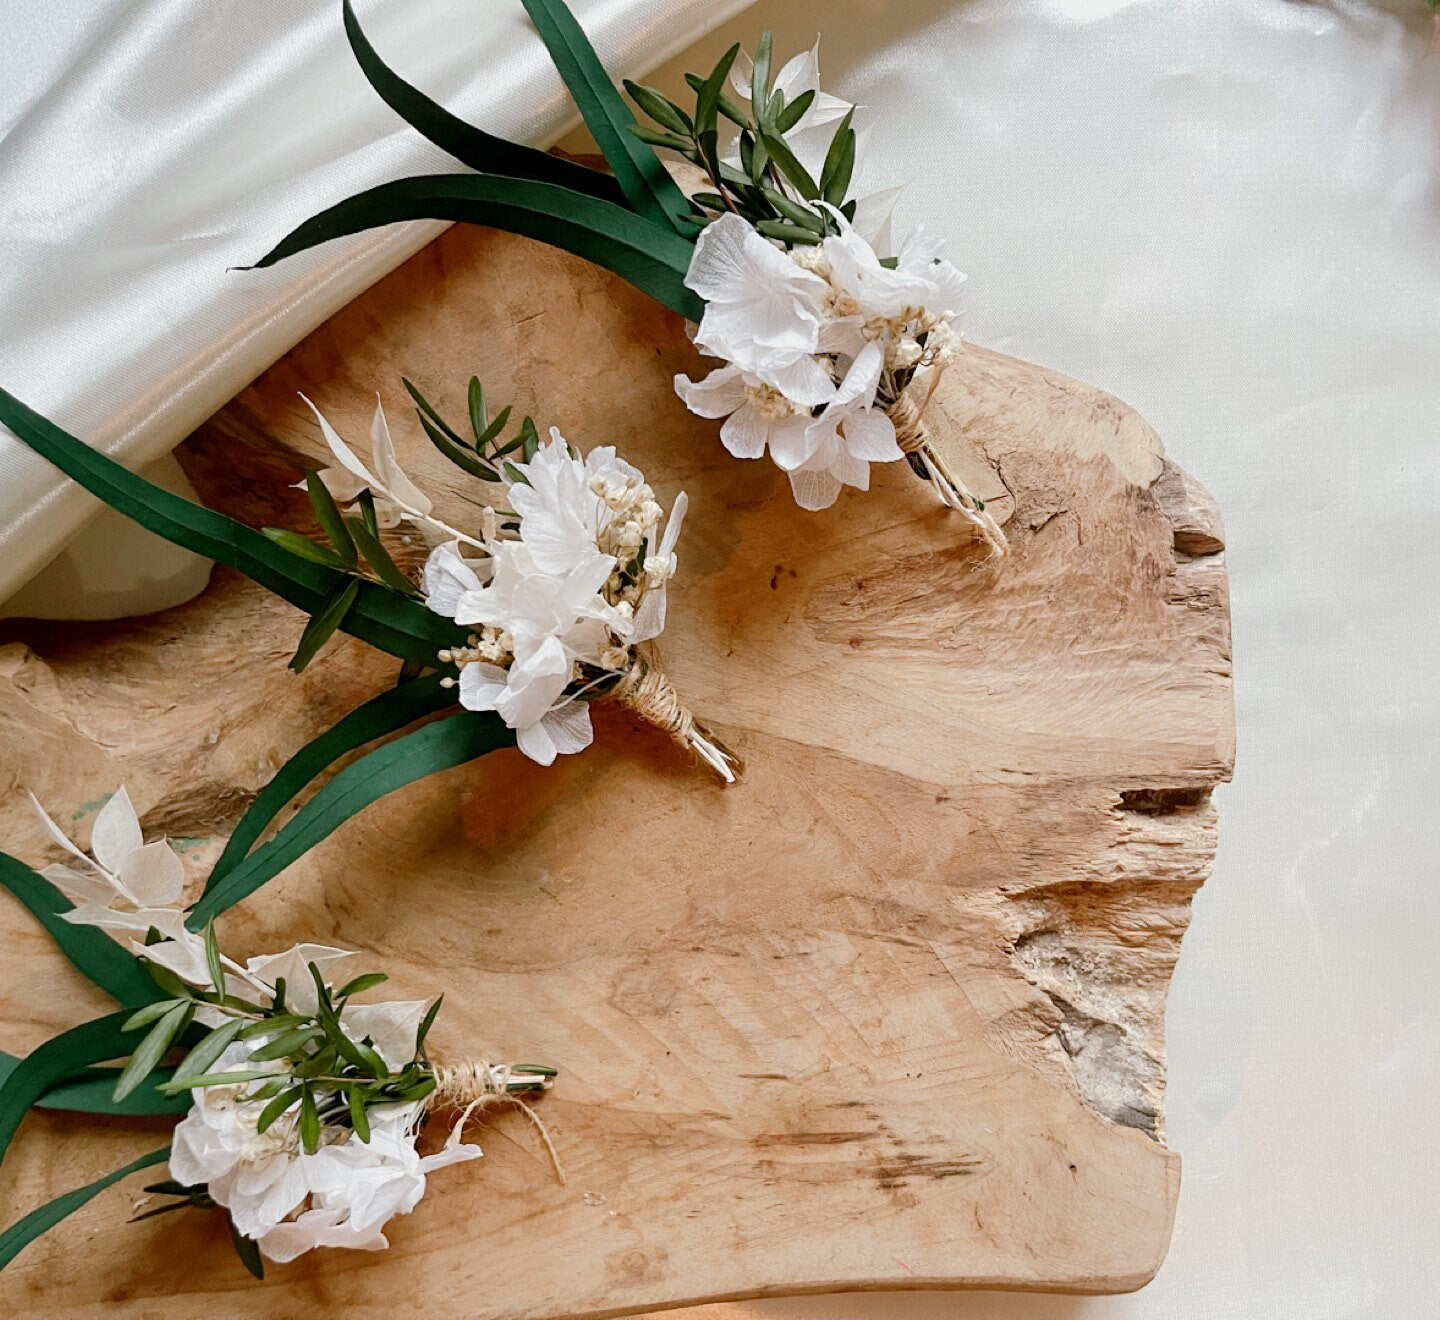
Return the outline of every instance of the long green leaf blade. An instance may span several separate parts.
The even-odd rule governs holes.
[[[133,1038],[122,1032],[123,1021],[131,1014],[123,1010],[70,1029],[39,1046],[16,1065],[0,1085],[0,1160],[26,1112],[54,1086],[93,1065],[131,1055]]]
[[[116,1116],[154,1116],[183,1114],[189,1107],[189,1097],[163,1094],[157,1088],[171,1077],[170,1069],[160,1069],[117,1104],[113,1097],[114,1086],[119,1074],[119,1068],[85,1068],[71,1077],[54,1083],[35,1103],[37,1107],[53,1110]],[[22,1060],[0,1051],[0,1086],[5,1082]]]
[[[684,196],[654,152],[633,133],[636,119],[600,61],[579,23],[562,0],[522,0],[527,11],[626,198],[635,212],[682,235],[690,232],[689,224],[683,218],[689,209]]]
[[[392,791],[442,770],[452,768],[514,742],[515,736],[494,713],[464,712],[409,732],[365,755],[339,772],[265,845],[255,851],[202,896],[186,923],[197,930],[278,874],[359,811]]]
[[[440,675],[427,675],[392,688],[354,710],[291,757],[260,792],[237,825],[207,881],[206,893],[243,859],[281,809],[330,765],[366,744],[389,735],[427,715],[454,704],[454,693],[440,686]],[[119,947],[101,932],[95,931],[112,948]],[[152,997],[159,994],[151,985]]]
[[[351,578],[334,589],[307,623],[289,667],[297,673],[303,671],[318,652],[342,624],[355,602],[361,586],[360,579]]]
[[[40,923],[73,965],[93,983],[124,1005],[138,1008],[164,996],[137,960],[105,932],[95,927],[75,925],[62,919],[60,914],[72,910],[73,905],[53,884],[14,857],[0,851],[0,882]]]
[[[18,438],[111,507],[165,539],[235,569],[312,616],[345,575],[281,550],[261,533],[233,519],[154,486],[48,421],[8,392],[0,388],[0,419]],[[377,584],[365,583],[347,619],[347,631],[376,648],[404,659],[432,663],[437,649],[463,643],[465,630],[425,608],[420,602],[401,597]]]
[[[625,195],[613,177],[529,146],[514,143],[470,125],[421,93],[391,70],[378,55],[359,25],[350,0],[344,0],[344,25],[353,52],[368,81],[382,99],[424,137],[476,171],[525,179],[538,179],[623,205]]]
[[[171,1148],[167,1146],[143,1156],[127,1165],[87,1185],[63,1194],[28,1214],[0,1234],[0,1270],[8,1265],[26,1246],[82,1207],[100,1193],[129,1175],[168,1160]]]
[[[703,315],[704,303],[682,283],[693,254],[693,243],[672,230],[611,203],[577,194],[551,184],[486,176],[434,175],[401,180],[369,189],[322,212],[301,224],[255,264],[259,269],[328,241],[380,226],[417,219],[435,219],[484,225],[530,237],[570,252],[619,275],[672,310],[697,321]]]

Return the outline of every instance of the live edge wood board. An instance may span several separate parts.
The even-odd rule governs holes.
[[[602,708],[593,749],[545,770],[505,751],[377,804],[223,921],[224,944],[244,956],[305,938],[361,950],[402,998],[447,991],[436,1052],[553,1061],[563,1077],[541,1107],[569,1176],[559,1184],[523,1116],[503,1113],[478,1133],[486,1158],[437,1175],[384,1254],[317,1253],[254,1284],[234,1259],[220,1218],[190,1212],[127,1225],[140,1179],[109,1190],[0,1275],[3,1309],[24,1315],[393,1316],[541,1317],[618,1315],[707,1300],[837,1289],[989,1287],[1108,1293],[1142,1286],[1164,1258],[1179,1184],[1180,1160],[1163,1145],[1164,999],[1190,908],[1215,852],[1214,786],[1232,767],[1232,701],[1223,533],[1209,497],[1169,462],[1143,419],[1101,391],[978,347],[965,350],[928,414],[946,452],[1004,520],[1014,554],[991,561],[902,464],[876,469],[875,487],[817,515],[798,511],[770,462],[736,462],[671,393],[672,374],[703,370],[679,320],[600,271],[522,239],[456,227],[320,328],[186,442],[181,458],[205,500],[249,522],[307,527],[296,478],[325,454],[301,389],[361,446],[379,390],[407,468],[452,522],[474,517],[465,478],[424,441],[399,383],[402,371],[459,417],[469,375],[584,447],[617,442],[663,494],[692,496],[663,656],[698,713],[749,762],[742,785],[723,791],[658,734]],[[332,643],[301,677],[284,668],[303,620],[228,570],[197,601],[162,615],[100,627],[7,623],[0,652],[0,824],[7,847],[35,863],[49,858],[22,791],[73,812],[82,838],[99,798],[126,782],[150,830],[181,838],[197,884],[247,800],[291,751],[394,678],[394,664],[348,639]],[[157,1145],[165,1125],[32,1115],[0,1172],[6,1220]],[[1,1045],[15,1052],[106,1006],[8,898],[0,974]]]

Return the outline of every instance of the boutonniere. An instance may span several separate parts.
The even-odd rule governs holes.
[[[0,853],[0,880],[42,919],[77,967],[126,1005],[123,1011],[66,1032],[11,1067],[0,1086],[0,1155],[31,1104],[112,1115],[180,1114],[170,1145],[31,1213],[0,1236],[0,1268],[31,1241],[119,1178],[167,1160],[170,1177],[145,1189],[160,1201],[137,1219],[192,1207],[225,1212],[237,1250],[252,1272],[263,1278],[262,1257],[282,1263],[318,1247],[383,1250],[388,1220],[412,1212],[426,1192],[428,1174],[482,1154],[461,1136],[472,1115],[491,1105],[514,1103],[533,1120],[554,1160],[549,1135],[526,1101],[550,1089],[556,1071],[543,1065],[434,1061],[427,1043],[442,1001],[365,1002],[363,997],[386,981],[384,973],[351,974],[351,952],[312,943],[238,962],[220,950],[212,921],[197,930],[178,907],[185,876],[179,859],[164,839],[148,843],[123,787],[99,810],[87,855],[35,804],[46,831],[68,856],[38,873]],[[430,1114],[442,1111],[456,1119],[441,1148],[423,1155],[416,1144]],[[92,1064],[122,1059],[123,1066],[96,1070]]]
[[[734,456],[756,460],[767,453],[788,474],[797,503],[813,511],[831,506],[845,485],[868,489],[870,464],[903,460],[999,555],[1008,549],[1001,527],[940,454],[925,429],[924,416],[937,382],[955,353],[963,276],[943,257],[941,240],[918,229],[890,252],[885,199],[852,196],[859,146],[853,107],[821,91],[814,50],[773,71],[771,35],[763,35],[753,60],[734,45],[707,76],[686,75],[697,99],[689,109],[640,84],[625,84],[654,127],[639,125],[563,0],[523,0],[611,170],[609,174],[498,138],[458,119],[398,77],[369,45],[347,0],[343,15],[352,50],[373,87],[412,126],[479,174],[424,176],[379,186],[332,207],[301,225],[256,264],[263,267],[332,239],[399,221],[427,218],[485,224],[546,241],[612,270],[696,324],[695,343],[722,364],[699,382],[680,375],[675,387],[693,412],[724,421],[720,437]],[[702,173],[706,185],[688,194],[662,165],[656,149],[672,152]],[[732,129],[733,151],[721,154],[721,122]]]
[[[519,750],[542,765],[583,750],[593,741],[589,702],[614,699],[664,731],[708,765],[724,783],[736,782],[740,759],[700,725],[662,670],[653,644],[666,625],[668,585],[678,570],[676,547],[689,499],[679,492],[668,515],[642,473],[606,445],[582,454],[553,427],[544,439],[527,416],[513,437],[504,435],[510,407],[491,420],[481,383],[471,379],[469,436],[454,427],[407,381],[427,434],[443,454],[480,482],[484,506],[477,526],[467,532],[435,519],[431,500],[401,470],[383,407],[376,404],[369,466],[311,404],[337,467],[318,472],[305,483],[337,567],[358,572],[362,552],[397,589],[415,590],[386,558],[369,528],[411,524],[432,547],[417,589],[427,608],[467,630],[464,644],[440,649],[435,659],[460,671],[441,680],[467,711],[494,712],[516,733]],[[338,504],[352,505],[361,516],[345,518]],[[267,532],[287,545],[294,534]]]
[[[258,530],[152,485],[81,442],[0,389],[0,420],[21,440],[112,507],[158,535],[246,575],[309,615],[290,665],[303,669],[339,630],[401,660],[400,680],[300,749],[281,767],[240,819],[196,906],[201,921],[248,895],[370,803],[410,783],[516,744],[538,762],[583,749],[591,740],[588,702],[613,699],[669,733],[728,785],[741,774],[742,761],[698,722],[659,664],[653,641],[664,626],[686,498],[677,496],[668,515],[641,473],[605,446],[583,456],[554,431],[545,440],[528,418],[516,436],[501,438],[509,410],[490,420],[479,397],[468,441],[413,390],[426,432],[448,457],[489,486],[477,528],[450,528],[400,469],[383,414],[376,414],[370,467],[320,418],[337,468],[304,481],[326,545],[285,529]],[[418,582],[402,571],[386,548],[383,533],[403,520],[417,528],[433,548]],[[344,759],[364,749],[305,801],[264,846],[256,846],[286,806]]]

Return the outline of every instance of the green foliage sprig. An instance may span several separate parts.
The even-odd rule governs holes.
[[[852,108],[833,134],[819,180],[812,176],[788,144],[785,135],[797,126],[815,99],[815,91],[806,91],[790,102],[773,84],[771,32],[763,33],[754,56],[750,108],[744,109],[723,91],[741,48],[733,44],[707,76],[687,72],[685,81],[697,95],[693,110],[686,110],[654,88],[627,79],[623,85],[635,104],[659,127],[634,126],[632,131],[649,145],[672,152],[703,169],[714,191],[691,194],[695,209],[686,217],[702,227],[727,212],[738,214],[764,234],[793,245],[814,245],[838,229],[832,212],[816,203],[825,202],[853,221],[857,203],[848,197],[857,152]],[[735,127],[741,164],[739,169],[719,159],[719,120],[723,117]]]

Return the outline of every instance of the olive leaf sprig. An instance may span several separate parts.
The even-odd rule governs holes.
[[[416,1032],[415,1057],[396,1070],[388,1067],[369,1037],[352,1038],[341,1022],[351,999],[386,982],[385,973],[363,974],[332,991],[315,963],[306,964],[315,987],[316,1010],[305,1013],[287,1005],[285,979],[278,979],[268,1006],[218,989],[206,989],[189,984],[167,968],[147,961],[146,969],[168,997],[138,1009],[122,1024],[124,1032],[150,1027],[116,1080],[114,1099],[120,1101],[147,1078],[195,1020],[196,1010],[205,1005],[229,1020],[209,1029],[191,1046],[170,1076],[154,1087],[165,1095],[217,1086],[260,1085],[246,1091],[247,1101],[268,1100],[256,1124],[259,1136],[291,1110],[297,1111],[299,1141],[307,1154],[318,1150],[323,1126],[352,1128],[363,1142],[370,1139],[367,1111],[378,1105],[419,1102],[432,1094],[438,1082],[424,1044],[444,998],[442,994],[429,1006]],[[546,1089],[556,1071],[540,1065],[516,1065],[507,1087],[511,1094]],[[226,987],[225,970],[211,922],[203,931],[207,964],[214,986]],[[232,1042],[259,1042],[248,1055],[249,1068],[210,1071]]]
[[[673,152],[703,169],[715,190],[690,195],[695,211],[686,218],[703,227],[727,212],[740,215],[764,235],[794,245],[813,246],[838,229],[834,216],[818,203],[825,202],[853,221],[857,204],[848,194],[856,160],[856,134],[852,125],[853,109],[845,115],[832,138],[818,180],[809,171],[786,142],[786,134],[797,126],[817,96],[811,89],[787,102],[784,92],[773,87],[772,34],[767,30],[759,40],[753,63],[750,110],[745,110],[722,91],[741,48],[738,42],[727,51],[707,77],[687,72],[686,81],[696,93],[695,110],[689,112],[653,88],[627,79],[623,85],[634,102],[660,129],[634,124],[630,130],[648,145]],[[724,117],[737,128],[740,169],[719,159],[719,118]]]
[[[418,598],[421,591],[396,562],[383,543],[374,494],[368,489],[361,490],[346,513],[317,471],[306,472],[303,484],[324,543],[288,529],[264,526],[261,530],[270,541],[304,558],[344,574],[312,614],[301,636],[289,668],[301,672],[343,623],[364,581],[372,581],[405,597]],[[467,407],[470,436],[448,423],[409,379],[402,377],[426,436],[441,454],[469,475],[489,484],[502,481],[502,470],[516,476],[511,457],[527,463],[539,448],[540,438],[533,419],[526,414],[514,436],[503,435],[514,409],[508,405],[491,419],[484,389],[477,376],[469,381]]]

